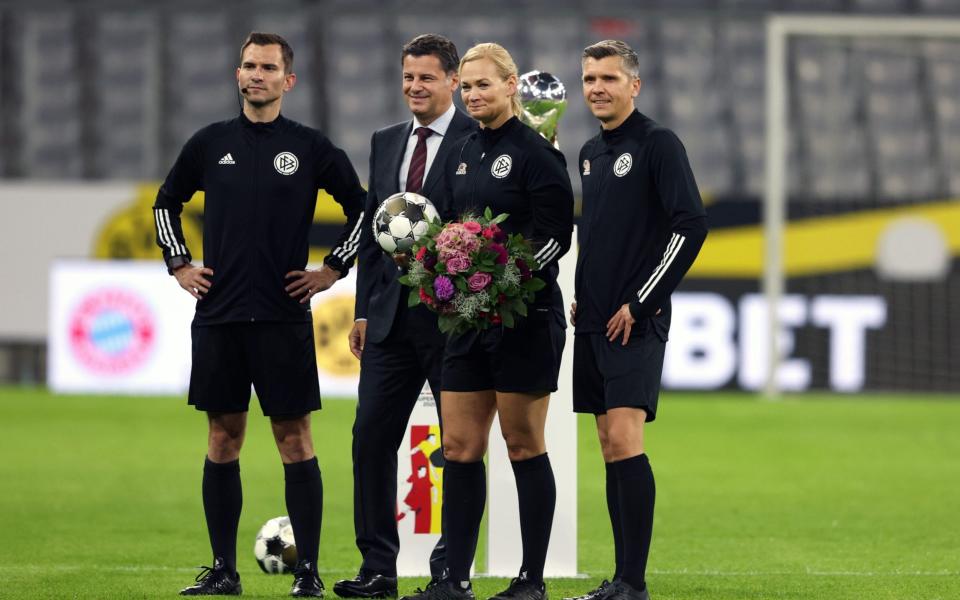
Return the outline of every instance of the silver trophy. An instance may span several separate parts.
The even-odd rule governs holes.
[[[565,87],[561,81],[551,74],[534,70],[520,76],[518,92],[522,103],[523,111],[520,117],[523,122],[540,133],[545,138],[558,148],[558,124],[565,111],[567,104]]]

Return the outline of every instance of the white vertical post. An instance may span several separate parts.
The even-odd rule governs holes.
[[[776,398],[779,392],[777,375],[780,359],[779,321],[777,308],[784,291],[783,234],[785,224],[787,129],[788,122],[786,89],[787,81],[786,38],[781,18],[773,15],[767,22],[766,39],[766,158],[764,212],[764,242],[765,250],[763,292],[766,299],[768,320],[768,349],[769,359],[764,392],[767,398]]]

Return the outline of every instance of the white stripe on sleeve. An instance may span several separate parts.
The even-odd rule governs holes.
[[[161,209],[154,208],[155,221],[157,228],[158,237],[162,243],[166,246],[169,251],[171,256],[177,255],[177,252],[161,215]]]
[[[638,299],[640,303],[643,303],[669,268],[685,241],[685,237],[678,234],[674,233],[661,261],[648,280],[638,293]]]
[[[360,231],[365,213],[361,212],[354,227],[344,244],[333,251],[333,255],[345,262],[355,254],[359,245]]]
[[[163,218],[164,218],[168,231],[172,241],[178,250],[175,254],[186,254],[186,247],[178,241],[176,237],[170,221],[169,211],[166,209],[161,209]]]

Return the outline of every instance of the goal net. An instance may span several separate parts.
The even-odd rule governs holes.
[[[760,356],[768,394],[811,388],[845,391],[903,391],[960,392],[960,62],[960,20],[939,19],[805,16],[774,16],[767,23],[767,157],[765,201],[765,259],[764,292],[768,318],[765,332],[769,359]]]

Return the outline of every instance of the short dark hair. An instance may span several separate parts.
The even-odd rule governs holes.
[[[439,60],[444,71],[449,75],[457,72],[460,60],[457,49],[453,42],[444,36],[437,34],[423,34],[414,38],[403,46],[401,60],[409,55],[416,57],[430,55],[436,56]]]
[[[285,74],[292,72],[293,67],[294,53],[292,48],[286,40],[282,36],[273,33],[251,32],[242,45],[240,57],[242,63],[244,50],[251,44],[262,46],[273,45],[275,44],[280,46],[284,69]]]
[[[591,58],[598,60],[611,56],[619,56],[622,60],[622,66],[624,71],[633,77],[639,78],[639,59],[636,53],[629,45],[622,41],[618,40],[605,40],[586,47],[583,52],[582,59]]]

